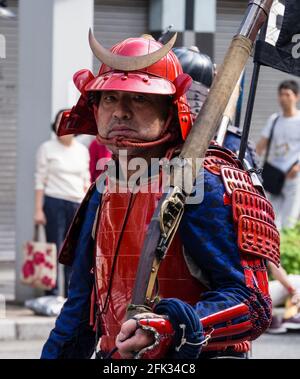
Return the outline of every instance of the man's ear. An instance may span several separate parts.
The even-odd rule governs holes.
[[[93,109],[93,113],[96,121],[97,121],[97,116],[98,110],[100,106],[101,98],[101,93],[97,92],[94,92],[92,95],[91,99],[90,104],[91,105]]]
[[[93,108],[93,112],[96,123],[97,123],[98,107],[99,109],[100,104],[100,102],[97,106],[94,102],[92,106]]]

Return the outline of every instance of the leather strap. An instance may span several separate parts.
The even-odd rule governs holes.
[[[264,160],[264,164],[266,163],[269,157],[270,150],[272,141],[274,134],[275,127],[280,117],[281,116],[277,115],[273,122],[271,129],[270,136],[269,136],[267,148]]]

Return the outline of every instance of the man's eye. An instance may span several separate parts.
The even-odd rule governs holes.
[[[104,99],[105,102],[108,103],[114,102],[116,99],[114,96],[105,96]]]
[[[146,102],[147,100],[145,96],[137,95],[133,97],[133,99],[135,102],[142,103]]]

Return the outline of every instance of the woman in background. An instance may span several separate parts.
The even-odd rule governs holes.
[[[39,224],[45,225],[47,242],[55,243],[59,251],[75,213],[85,194],[90,184],[89,161],[89,153],[87,148],[76,140],[73,135],[69,135],[61,137],[55,137],[43,143],[38,149],[36,161],[35,188],[35,208],[34,221],[36,225]],[[69,279],[70,270],[65,265],[64,270],[64,288],[58,288],[58,283],[53,290],[47,291],[46,295],[56,295],[60,294],[67,297],[67,290]],[[51,129],[56,132],[64,110],[60,110],[57,114],[54,122]]]

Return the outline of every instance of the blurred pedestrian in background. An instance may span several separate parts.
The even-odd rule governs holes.
[[[273,309],[276,307],[287,305],[288,300],[290,303],[285,314],[281,317],[275,313],[273,313],[272,322],[268,330],[268,333],[275,334],[280,334],[285,333],[289,330],[300,330],[300,275],[288,275],[281,265],[278,269],[272,262],[268,262],[268,266],[273,278],[269,283]]]
[[[73,135],[69,135],[61,137],[56,137],[45,142],[38,149],[36,160],[35,189],[35,204],[34,223],[45,225],[47,241],[56,243],[58,251],[65,237],[74,215],[90,184],[89,159],[89,153],[87,148],[76,140]],[[57,283],[56,287],[51,291],[47,291],[47,295],[56,295],[61,294],[67,297],[67,287],[69,280],[69,268],[64,266],[64,284],[59,284],[64,288],[59,288]],[[56,131],[60,122],[63,111],[59,111],[56,116],[55,121],[52,126],[52,131]]]
[[[275,195],[270,193],[269,198],[273,205],[276,216],[276,222],[279,229],[293,227],[299,218],[300,212],[300,116],[300,112],[297,108],[297,103],[299,100],[299,85],[294,81],[283,81],[278,88],[278,94],[279,102],[282,112],[275,114],[271,116],[262,132],[261,137],[257,145],[257,154],[262,156],[264,152],[269,151],[267,158],[267,163],[283,173],[282,188],[279,194]],[[275,177],[273,174],[273,179],[275,182]],[[270,178],[272,182],[272,175]]]
[[[299,219],[300,211],[300,112],[297,108],[297,103],[299,100],[299,87],[296,81],[283,81],[278,88],[278,98],[281,112],[273,114],[269,119],[265,127],[262,131],[261,137],[257,145],[257,154],[261,156],[265,153],[265,159],[264,170],[268,169],[268,165],[272,165],[269,177],[271,188],[272,186],[272,180],[276,181],[277,169],[282,173],[279,193],[273,193],[269,192],[268,196],[273,205],[276,216],[276,223],[279,229],[293,228]],[[283,267],[278,268],[269,262],[268,266],[274,280],[270,281],[270,292],[273,305],[273,309],[278,306],[287,305],[287,301],[290,301],[289,312],[286,311],[283,317],[273,313],[272,322],[267,332],[277,334],[286,333],[289,329],[300,330],[300,275],[288,275]],[[274,176],[272,171],[274,166],[275,170]],[[268,190],[268,186],[264,181],[264,184]]]

